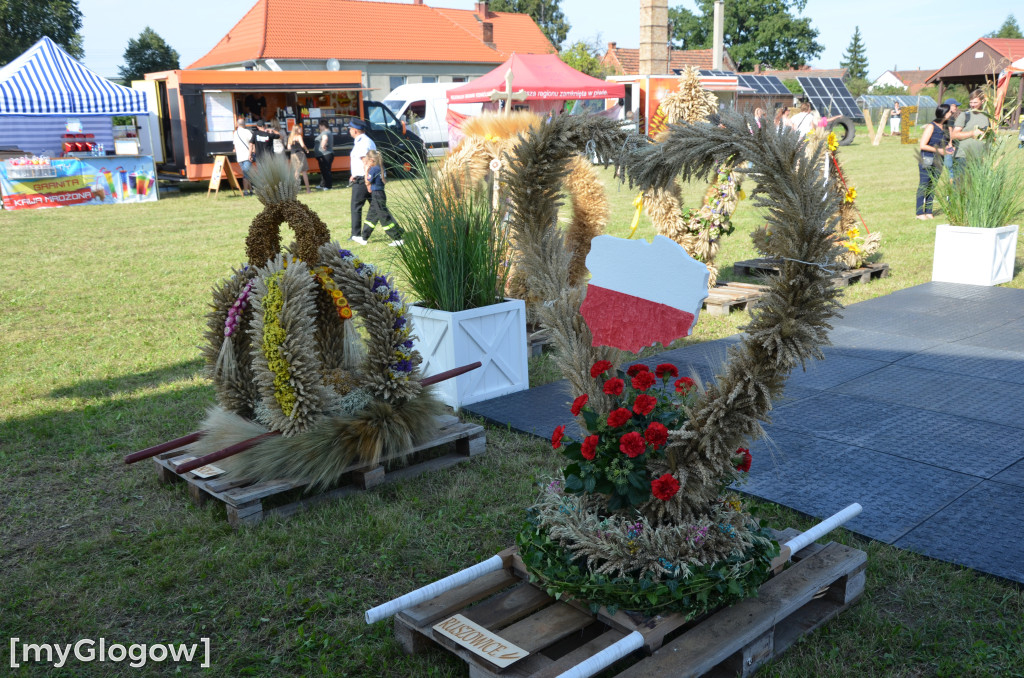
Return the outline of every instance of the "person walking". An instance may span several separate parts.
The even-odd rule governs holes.
[[[363,158],[365,173],[365,185],[370,194],[370,207],[360,235],[364,241],[368,241],[373,231],[373,226],[377,225],[385,227],[385,233],[392,239],[388,246],[395,247],[402,245],[403,232],[388,209],[385,188],[386,175],[382,166],[381,154],[376,150],[369,150]]]
[[[949,113],[949,107],[943,104],[936,107],[933,121],[925,125],[922,131],[919,144],[921,159],[919,163],[919,185],[916,198],[916,217],[920,220],[933,219],[932,208],[935,186],[943,168],[942,157],[945,153],[945,148],[943,144],[943,123],[947,120]]]
[[[370,192],[366,186],[364,158],[369,151],[376,150],[375,144],[366,133],[368,127],[366,122],[357,118],[351,118],[349,122],[349,132],[353,139],[353,147],[350,153],[350,184],[352,189],[351,202],[351,240],[359,244],[365,245],[368,241],[362,236],[363,222],[363,207],[370,199]]]
[[[975,89],[970,93],[969,110],[960,113],[955,120],[951,134],[951,138],[956,145],[953,165],[952,178],[955,182],[962,171],[967,159],[983,152],[985,148],[984,142],[980,139],[990,127],[990,120],[981,110],[985,100],[984,92],[980,89]]]
[[[251,182],[249,177],[255,154],[255,150],[252,132],[245,126],[245,116],[237,116],[235,133],[233,138],[236,161],[241,169],[243,180],[243,196],[247,196],[252,194]]]
[[[321,190],[329,190],[333,188],[332,166],[334,157],[334,150],[333,135],[330,131],[327,122],[322,120],[319,124],[319,133],[316,139],[316,157],[319,167],[321,177],[321,181],[318,187]]]
[[[308,166],[306,154],[308,150],[304,143],[302,124],[295,124],[288,136],[287,143],[287,150],[290,155],[289,159],[297,183],[301,177],[307,193],[311,192],[308,175]]]

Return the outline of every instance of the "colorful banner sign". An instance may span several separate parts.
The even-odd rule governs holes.
[[[94,157],[53,159],[47,168],[33,166],[17,167],[7,162],[0,163],[0,188],[5,209],[32,209],[87,204],[106,204],[157,201],[155,165],[151,156],[98,156]]]

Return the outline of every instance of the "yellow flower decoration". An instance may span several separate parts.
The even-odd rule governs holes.
[[[839,143],[837,138],[834,132],[829,132],[827,139],[827,147],[830,152],[834,152],[838,149]]]
[[[859,232],[859,228],[855,227],[851,227],[846,234],[848,239],[852,239],[856,238],[860,235]]]
[[[857,190],[853,187],[849,187],[846,193],[844,200],[847,203],[853,203],[857,196]]]

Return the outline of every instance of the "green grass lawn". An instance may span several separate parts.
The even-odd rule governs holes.
[[[198,350],[210,288],[244,258],[244,234],[260,206],[253,198],[206,197],[204,187],[150,204],[0,213],[0,248],[5,262],[0,308],[0,637],[61,644],[105,636],[108,643],[188,642],[210,637],[213,667],[208,675],[463,676],[466,668],[440,652],[415,659],[400,653],[387,623],[365,627],[362,611],[510,546],[534,492],[533,482],[558,466],[546,442],[492,427],[488,432],[488,453],[458,467],[335,502],[285,521],[271,519],[252,529],[233,531],[226,524],[223,507],[193,507],[182,485],[160,486],[149,462],[125,468],[122,455],[194,430],[214,400],[211,385],[201,376]],[[832,538],[868,551],[867,589],[861,602],[762,670],[765,676],[1024,676],[1024,595],[1018,586],[838,531]],[[883,233],[883,259],[892,266],[892,277],[846,289],[845,302],[852,303],[929,281],[935,222],[913,219],[917,172],[912,150],[887,137],[875,148],[862,135],[840,155],[870,230]],[[760,220],[747,201],[739,203],[735,233],[724,241],[718,262],[727,280],[732,262],[757,256],[747,235]],[[171,675],[178,668],[169,662],[139,670],[112,664],[74,664],[71,669],[22,668],[16,675]],[[328,223],[337,239],[347,238],[349,193],[338,190],[301,197]],[[614,208],[610,234],[627,233],[635,192],[613,181],[611,170],[601,170]],[[727,317],[702,317],[689,343],[734,334],[749,316],[736,312]],[[756,502],[775,527],[805,527],[810,522],[776,505]],[[374,235],[365,258],[386,265],[392,252],[383,233]],[[1018,241],[1016,278],[1007,286],[1024,288],[1024,242]],[[541,359],[534,370],[539,380],[553,378],[553,366]],[[705,186],[687,187],[686,205],[696,205]],[[651,223],[643,218],[639,235],[652,237]],[[400,182],[394,183],[391,200],[401,199]],[[198,666],[181,666],[182,674],[199,673]]]

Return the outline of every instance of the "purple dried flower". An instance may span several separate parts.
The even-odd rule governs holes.
[[[411,372],[413,368],[411,361],[407,360],[401,360],[394,364],[393,367],[396,371],[405,372]]]
[[[403,328],[406,323],[406,319],[400,316],[396,318],[393,327],[393,329],[397,330]]]

